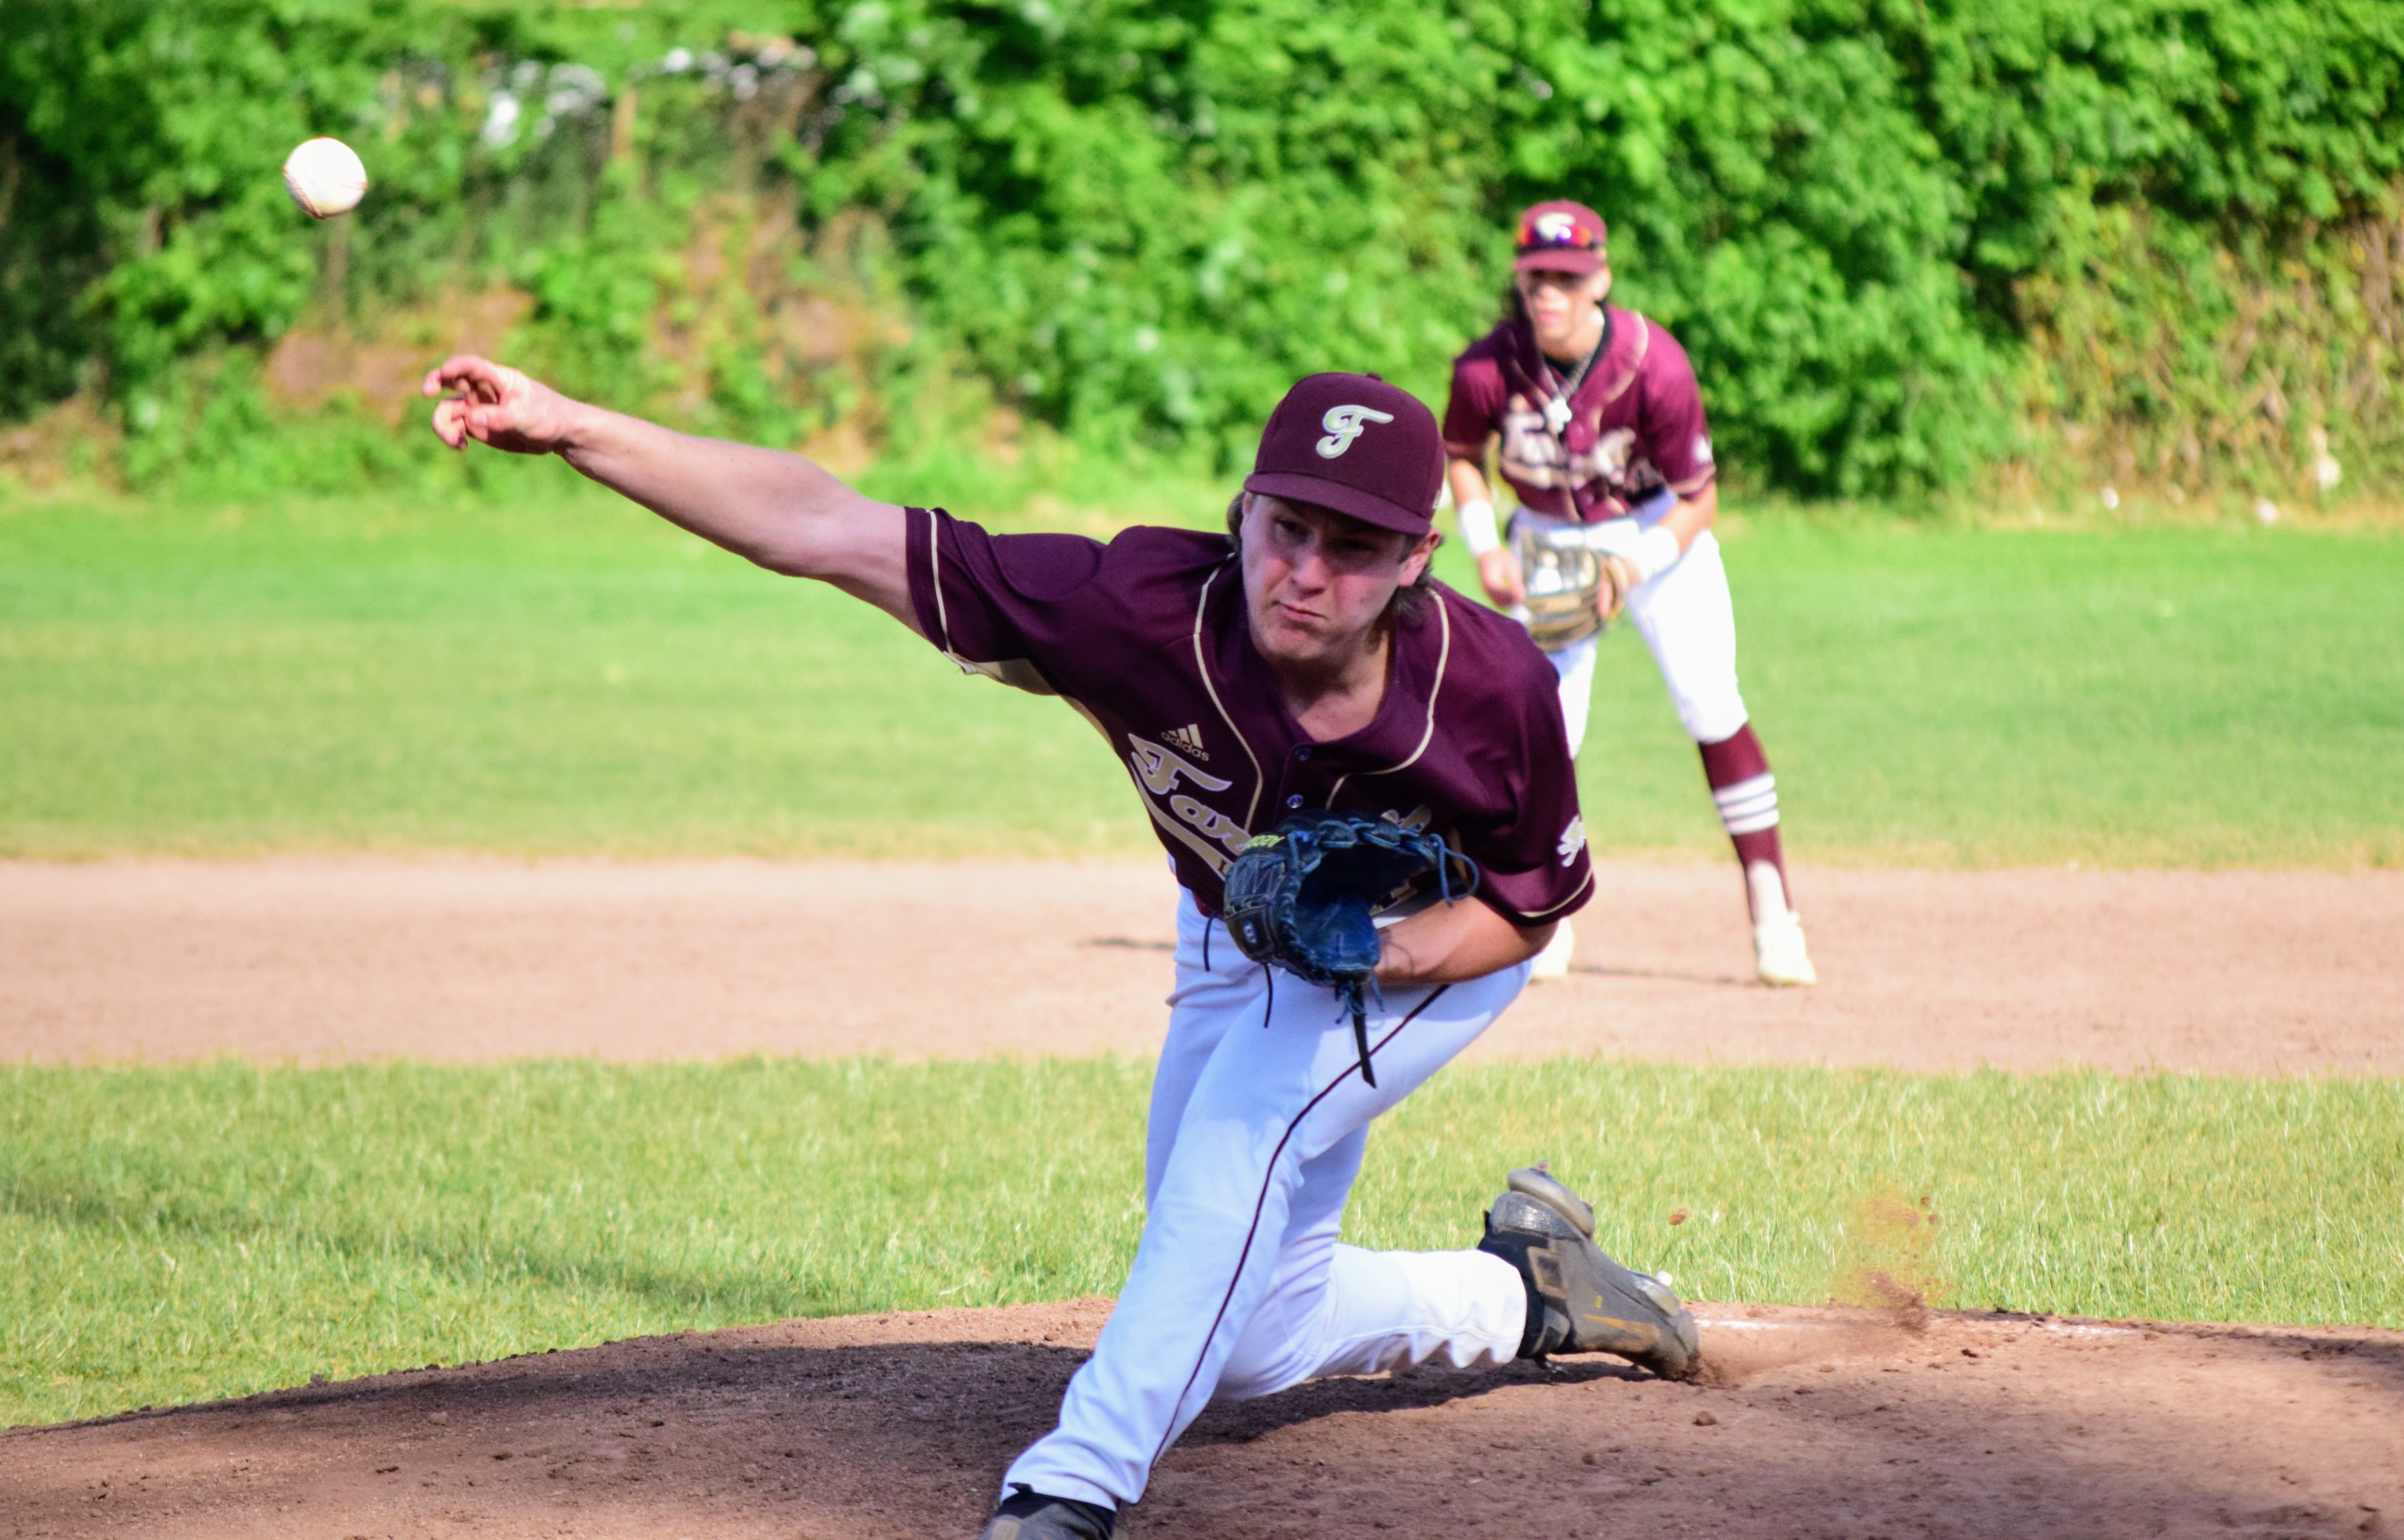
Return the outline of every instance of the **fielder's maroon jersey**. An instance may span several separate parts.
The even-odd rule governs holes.
[[[1240,571],[1224,537],[1164,527],[1132,527],[1107,544],[1066,534],[996,535],[935,510],[907,511],[910,595],[919,629],[961,667],[1038,693],[1059,694],[1102,734],[1127,770],[1183,885],[1207,915],[1223,907],[1223,874],[1249,838],[1305,805],[1390,817],[1440,833],[1482,867],[1481,897],[1516,923],[1558,919],[1586,899],[1592,880],[1554,672],[1516,623],[1438,585],[1429,613],[1396,628],[1390,687],[1371,724],[1342,740],[1312,741],[1290,716],[1274,678],[1249,637]]]
[[[1698,495],[1715,476],[1707,422],[1690,361],[1670,333],[1634,312],[1608,306],[1606,348],[1572,398],[1567,427],[1557,439],[1543,412],[1570,373],[1543,357],[1529,322],[1507,319],[1457,357],[1443,432],[1449,455],[1481,463],[1490,436],[1500,435],[1499,469],[1527,509],[1554,517],[1591,522],[1622,516],[1667,486],[1682,497]]]

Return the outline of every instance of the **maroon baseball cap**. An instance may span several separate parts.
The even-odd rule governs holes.
[[[1429,532],[1444,470],[1444,452],[1436,419],[1429,408],[1409,393],[1371,375],[1329,372],[1306,377],[1292,387],[1272,413],[1262,437],[1253,472],[1242,483],[1247,492],[1326,507],[1383,529],[1419,537]]]
[[[1558,271],[1588,275],[1601,268],[1607,259],[1607,228],[1601,217],[1585,205],[1564,199],[1535,203],[1522,215],[1517,229],[1515,272]]]

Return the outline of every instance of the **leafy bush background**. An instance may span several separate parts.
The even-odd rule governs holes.
[[[2397,312],[2404,300],[2404,7],[2388,0],[876,0],[569,8],[441,0],[16,0],[0,10],[0,422],[61,425],[135,483],[477,476],[429,453],[361,357],[438,353],[473,296],[519,290],[508,345],[568,385],[701,428],[859,457],[1018,459],[1038,479],[1072,461],[1237,461],[1282,386],[1312,368],[1376,369],[1440,401],[1449,356],[1494,315],[1516,207],[1566,190],[1611,218],[1620,296],[1674,328],[1698,360],[1725,463],[1743,481],[1814,496],[2097,475],[2190,491],[2301,488],[2326,448],[2355,486],[2395,487],[2404,462]],[[314,227],[287,203],[276,166],[293,142],[336,133],[367,157],[376,187],[358,216]],[[336,339],[349,388],[279,388],[294,337]]]

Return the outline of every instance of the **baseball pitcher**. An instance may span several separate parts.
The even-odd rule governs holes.
[[[1712,524],[1717,511],[1715,468],[1702,403],[1687,356],[1668,331],[1641,315],[1605,303],[1612,286],[1603,220],[1585,205],[1559,200],[1534,205],[1521,217],[1506,318],[1457,358],[1444,431],[1460,525],[1489,598],[1521,617],[1555,668],[1572,755],[1586,735],[1599,634],[1624,609],[1653,653],[1684,726],[1698,746],[1708,784],[1744,875],[1759,977],[1771,986],[1810,986],[1817,981],[1783,866],[1775,781],[1738,687],[1733,603]],[[1484,468],[1489,449],[1519,501],[1505,539],[1499,531]],[[1535,967],[1538,978],[1566,973],[1573,941],[1565,922]]]
[[[1587,898],[1592,880],[1553,674],[1518,624],[1428,580],[1444,452],[1433,414],[1409,394],[1366,375],[1320,374],[1297,383],[1272,415],[1224,534],[1139,526],[1106,543],[1062,534],[996,535],[939,511],[874,502],[798,455],[690,437],[563,397],[515,371],[462,356],[428,374],[436,430],[447,443],[559,455],[583,473],[765,568],[828,582],[895,617],[968,671],[1066,701],[1100,733],[1150,816],[1181,888],[1170,1018],[1149,1110],[1145,1224],[1134,1265],[1094,1354],[1071,1379],[1056,1426],[1007,1471],[986,1540],[1101,1540],[1144,1491],[1153,1464],[1212,1398],[1267,1394],[1317,1376],[1603,1350],[1670,1377],[1694,1373],[1698,1349],[1693,1320],[1662,1282],[1621,1267],[1595,1245],[1593,1211],[1541,1168],[1511,1172],[1474,1247],[1427,1253],[1366,1252],[1337,1240],[1370,1124],[1473,1041],[1514,1000],[1558,918]]]

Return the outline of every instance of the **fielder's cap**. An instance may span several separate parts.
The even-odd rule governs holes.
[[[1517,229],[1515,272],[1557,271],[1588,275],[1601,268],[1607,259],[1607,227],[1601,217],[1585,205],[1564,199],[1536,203],[1522,215]]]
[[[1331,372],[1307,376],[1293,386],[1275,410],[1263,432],[1254,469],[1242,484],[1247,492],[1322,506],[1384,529],[1419,537],[1429,532],[1445,467],[1442,440],[1433,411],[1410,394],[1372,375]]]

